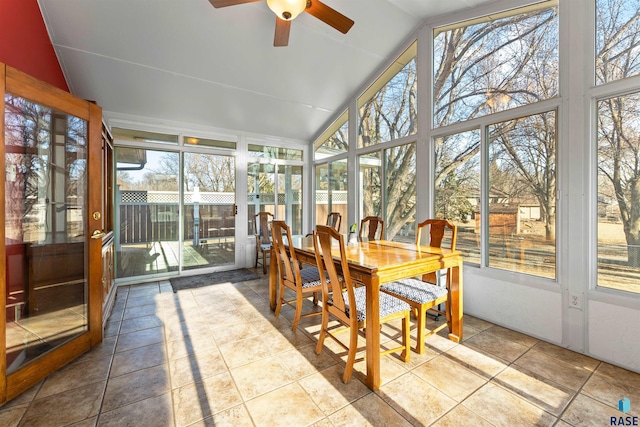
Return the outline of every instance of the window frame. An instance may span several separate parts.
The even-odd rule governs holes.
[[[556,126],[558,130],[556,138],[556,194],[559,194],[563,178],[560,170],[563,154],[560,148],[565,135],[559,126],[563,113],[563,77],[566,72],[563,68],[564,53],[562,49],[562,32],[559,9],[558,14],[558,47],[559,51],[558,96],[553,98],[477,117],[464,121],[452,123],[436,127],[433,114],[434,102],[433,98],[434,71],[431,63],[428,68],[429,102],[429,116],[425,118],[429,122],[428,139],[428,149],[431,156],[429,190],[431,194],[435,194],[435,147],[436,139],[459,133],[475,130],[480,131],[480,213],[481,217],[480,232],[480,265],[465,263],[465,268],[475,268],[484,275],[498,279],[525,282],[530,285],[556,290],[561,279],[560,270],[564,257],[560,235],[560,221],[563,205],[556,195],[556,236],[555,253],[556,273],[554,278],[533,275],[516,271],[506,270],[489,266],[488,253],[489,249],[488,236],[488,190],[490,186],[488,172],[488,146],[487,135],[488,127],[494,124],[519,118],[556,110]],[[426,32],[429,48],[426,54],[433,59],[434,37],[439,28],[449,29],[467,22],[475,24],[495,17],[500,18],[518,11],[525,12],[529,10],[550,7],[559,7],[558,2],[542,0],[533,4],[500,8],[498,12],[488,10],[485,16],[477,14],[469,15],[468,19],[460,18],[456,24],[451,24],[450,20],[444,20],[440,25],[436,20],[426,27]],[[431,196],[427,207],[428,217],[435,217],[435,197]],[[425,76],[422,71],[419,76]],[[465,17],[464,12],[460,16]]]

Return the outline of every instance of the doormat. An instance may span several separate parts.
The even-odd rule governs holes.
[[[198,288],[206,286],[224,283],[237,283],[245,281],[254,280],[261,277],[247,269],[235,269],[237,270],[223,271],[199,275],[182,277],[171,278],[170,282],[174,293],[180,290]]]

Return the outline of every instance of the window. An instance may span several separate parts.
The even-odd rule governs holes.
[[[597,287],[640,293],[640,118],[640,95],[638,84],[628,77],[637,76],[640,72],[640,0],[596,0],[595,45],[595,83],[601,85],[618,80],[624,94],[619,88],[599,90],[596,101],[597,140],[596,145],[597,197],[595,201],[597,205]]]
[[[347,208],[348,198],[347,159],[324,164],[316,165],[316,223],[325,225],[328,213],[333,212],[339,212],[342,216],[342,220],[340,232],[346,232],[348,225],[346,220],[348,213]]]
[[[480,141],[480,130],[472,130],[435,139],[435,217],[441,219],[446,219],[456,225],[458,234],[456,248],[462,252],[465,258],[465,262],[480,264]]]
[[[410,135],[415,134],[417,130],[417,107],[416,103],[417,91],[416,66],[415,58],[416,54],[416,43],[414,43],[393,64],[358,100],[359,115],[358,134],[358,149],[386,141],[390,141]]]
[[[263,164],[257,163],[249,163],[247,167],[248,171],[247,179],[248,185],[247,194],[249,206],[248,205],[249,234],[254,234],[253,225],[254,216],[259,212],[269,212],[275,215],[275,165],[271,164]]]
[[[598,192],[597,196],[598,216],[597,228],[598,234],[598,286],[640,292],[640,92],[602,100],[597,103],[598,125],[597,144]]]
[[[171,144],[178,145],[178,135],[165,134],[161,133],[126,129],[114,127],[112,130],[112,134],[114,138],[122,141],[141,142],[150,142],[164,144]]]
[[[359,171],[359,189],[360,193],[359,202],[359,207],[360,219],[369,216],[382,216],[382,172],[381,151],[370,153],[358,157]]]
[[[416,143],[411,143],[384,150],[384,214],[386,239],[391,240],[409,242],[415,242],[416,185]]]
[[[276,218],[286,218],[293,234],[302,234],[302,198],[303,170],[303,166],[282,165],[278,165],[277,185],[278,191],[278,210]]]
[[[488,170],[489,178],[488,204],[489,266],[547,277],[555,279],[556,253],[555,233],[556,169],[556,111],[551,111],[490,125],[487,129],[489,150]]]
[[[248,147],[250,157],[254,157],[271,159],[290,160],[302,160],[303,151],[301,150],[286,148],[282,148],[265,146],[253,144],[249,144]]]
[[[474,119],[476,124],[472,129],[449,134],[444,130],[434,139],[435,151],[435,216],[451,220],[458,228],[457,248],[463,252],[466,262],[481,264],[481,252],[486,249],[486,266],[556,279],[556,153],[557,147],[556,110],[546,111],[534,104],[558,98],[559,47],[557,2],[546,1],[434,30],[433,107],[433,124],[436,129]],[[514,112],[514,108],[527,106],[531,112],[523,117],[522,109]],[[483,133],[487,142],[484,149],[480,143]],[[481,184],[482,175],[488,178],[484,188]],[[492,117],[501,112],[500,121]],[[488,238],[488,242],[481,242],[481,236]]]
[[[315,159],[317,160],[325,158],[330,156],[347,152],[348,148],[348,109],[318,138],[315,144]]]
[[[273,214],[275,219],[286,221],[291,228],[293,234],[302,234],[302,185],[303,167],[301,163],[303,150],[279,148],[249,144],[249,156],[253,156],[247,166],[248,230],[250,235],[255,233],[253,221],[256,213],[265,211]]]
[[[550,2],[544,2],[474,21],[436,29],[434,33],[433,85],[433,124],[437,127],[459,122],[552,98],[558,96],[558,30],[557,7],[550,7]]]
[[[184,143],[190,145],[195,146],[216,148],[231,149],[236,149],[236,142],[230,141],[217,140],[201,138],[185,136],[184,139]]]
[[[640,0],[596,0],[596,59],[595,68],[596,84],[602,84],[632,76],[640,73],[640,40],[638,36],[640,32]]]
[[[359,171],[359,207],[358,211],[361,219],[367,216],[381,216],[385,221],[385,239],[407,242],[415,242],[416,185],[416,157],[415,142],[361,155],[358,157]]]

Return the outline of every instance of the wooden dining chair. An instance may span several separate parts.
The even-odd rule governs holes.
[[[416,233],[416,243],[440,248],[444,245],[451,250],[456,250],[457,232],[457,227],[447,220],[433,219],[428,219],[417,225]],[[423,281],[433,284],[440,284],[438,272],[434,272],[423,276]],[[428,240],[423,234],[423,232],[428,232]]]
[[[416,310],[417,336],[417,346],[416,351],[421,355],[424,351],[426,323],[427,318],[426,314],[427,310],[433,310],[440,314],[445,314],[447,322],[431,330],[428,335],[433,335],[446,326],[450,328],[450,301],[448,301],[448,291],[450,287],[450,275],[447,270],[446,279],[446,286],[439,286],[438,272],[430,273],[423,275],[421,280],[411,278],[400,280],[382,285],[380,291],[396,297],[410,304],[412,308]],[[422,231],[428,229],[429,233],[429,246],[441,247],[445,237],[449,243],[449,249],[455,250],[457,231],[456,226],[446,220],[430,219],[418,224],[416,235],[416,244],[422,244]],[[441,303],[446,303],[444,313],[438,308]],[[447,238],[445,231],[449,231]]]
[[[326,225],[331,227],[338,231],[339,233],[340,229],[342,216],[339,212],[332,212],[328,214],[327,219]]]
[[[318,225],[314,237],[314,246],[317,263],[320,269],[326,269],[328,279],[321,277],[323,301],[322,312],[322,324],[316,350],[317,355],[321,353],[325,338],[329,336],[348,352],[345,370],[343,376],[343,382],[346,383],[350,380],[357,351],[358,335],[365,336],[363,331],[366,326],[366,301],[367,295],[365,287],[355,287],[352,281],[346,256],[344,241],[344,237],[332,227]],[[388,350],[382,351],[382,355],[402,350],[401,359],[407,363],[410,358],[410,305],[392,296],[380,293],[380,324],[397,319],[402,319],[402,345]],[[332,247],[339,248],[339,264],[342,275],[340,280],[333,257]],[[348,347],[335,336],[338,333],[347,331],[350,335]],[[342,328],[336,331],[334,324],[329,328],[329,319],[330,315],[349,329]]]
[[[360,227],[359,236],[360,238],[367,237],[370,240],[379,240],[383,239],[385,225],[384,221],[381,217],[377,216],[368,216],[361,220]],[[365,229],[366,231],[366,237],[365,235]]]
[[[317,267],[313,267],[301,268],[294,249],[292,245],[285,247],[285,238],[287,243],[292,242],[292,237],[290,227],[283,221],[276,221],[272,222],[272,230],[274,249],[277,262],[279,286],[278,300],[276,309],[275,316],[279,316],[281,310],[282,304],[287,304],[295,309],[295,313],[292,328],[294,332],[297,328],[300,318],[312,316],[321,315],[322,311],[317,311],[302,315],[303,302],[305,295],[314,296],[313,303],[317,306],[317,301],[316,294],[321,292],[322,286],[319,271]],[[293,299],[288,300],[284,293],[286,288],[293,290],[297,296]]]
[[[256,240],[256,254],[255,269],[258,265],[260,252],[262,255],[262,260],[263,274],[266,274],[266,256],[271,253],[272,247],[272,243],[270,235],[270,224],[273,219],[273,215],[269,212],[258,212],[254,217],[254,228]]]

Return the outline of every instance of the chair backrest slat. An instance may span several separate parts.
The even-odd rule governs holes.
[[[271,242],[269,231],[269,224],[273,219],[273,215],[269,212],[258,212],[254,217],[254,227],[256,234],[260,235],[260,240],[261,244],[270,244]]]
[[[277,265],[282,279],[295,285],[301,285],[301,280],[299,263],[293,246],[289,245],[288,250],[285,246],[285,237],[288,245],[292,240],[291,231],[289,226],[283,221],[275,220],[272,224],[272,231],[274,248],[277,258]]]
[[[338,231],[339,232],[340,231],[341,221],[342,215],[338,212],[330,212],[327,217],[327,221],[326,225],[331,227]]]
[[[322,274],[321,279],[323,287],[323,298],[327,298],[331,294],[332,303],[333,307],[346,314],[346,302],[344,301],[342,285],[346,287],[347,293],[349,300],[348,302],[351,307],[355,307],[355,296],[353,290],[353,283],[350,276],[349,268],[344,245],[344,237],[336,231],[333,227],[318,225],[314,238],[314,244],[317,264],[319,269],[326,269],[330,282],[327,284]],[[339,254],[341,270],[342,275],[339,275],[333,257],[333,250],[337,248],[339,250]]]
[[[444,240],[445,242],[445,233],[447,229],[450,231],[449,249],[455,250],[456,246],[457,231],[457,227],[447,220],[429,219],[418,224],[416,232],[416,243],[421,245],[421,234],[424,229],[428,229],[429,233],[429,246],[441,248]],[[432,272],[422,276],[423,281],[434,284],[438,283],[438,276],[436,272]]]
[[[449,249],[455,250],[457,237],[457,227],[447,220],[432,219],[428,219],[419,224],[418,224],[416,232],[416,243],[421,245],[422,235],[422,231],[428,227],[430,240],[429,241],[429,246],[438,247],[442,247],[442,244],[445,239],[445,232],[448,228],[450,230],[449,245]]]
[[[360,226],[359,237],[361,238],[365,237],[364,232],[365,228],[367,229],[367,233],[366,237],[370,240],[379,240],[384,238],[384,228],[385,226],[384,221],[381,217],[377,216],[368,216],[361,220]]]

